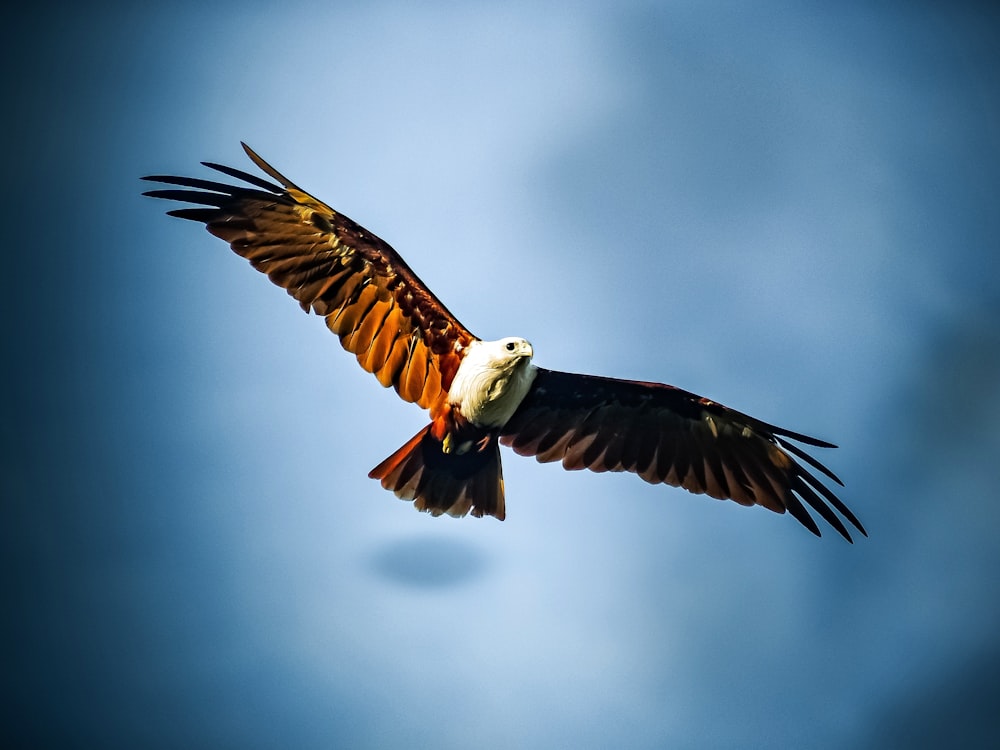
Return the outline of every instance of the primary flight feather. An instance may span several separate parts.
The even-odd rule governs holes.
[[[477,338],[454,317],[388,244],[295,185],[243,144],[249,158],[276,183],[218,163],[204,165],[245,185],[174,176],[150,176],[142,179],[173,186],[144,194],[195,205],[168,211],[170,215],[199,222],[298,301],[303,309],[325,317],[328,328],[380,383],[429,411],[431,423],[369,473],[387,489],[432,514],[506,516],[499,447],[501,443],[543,462],[561,461],[565,468],[633,472],[649,483],[666,483],[697,493],[790,514],[816,535],[821,533],[806,504],[849,541],[853,540],[842,518],[864,535],[863,525],[817,474],[841,485],[835,474],[790,441],[817,447],[835,447],[828,443],[771,425],[673,386],[553,371],[532,365],[533,348],[525,338],[512,337],[489,342]]]

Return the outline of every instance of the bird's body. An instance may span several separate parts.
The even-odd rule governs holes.
[[[476,426],[486,428],[499,428],[507,423],[528,393],[537,372],[531,362],[533,350],[529,342],[523,339],[510,337],[496,341],[476,341],[471,344],[455,375],[448,393],[448,403]]]
[[[788,511],[815,534],[821,533],[802,502],[813,508],[850,542],[851,536],[833,508],[863,534],[865,530],[854,515],[801,461],[840,484],[835,475],[789,440],[825,448],[831,444],[777,427],[672,386],[547,370],[532,364],[533,349],[525,338],[511,337],[489,342],[474,337],[435,297],[388,244],[290,182],[244,145],[248,156],[281,186],[218,163],[206,166],[247,183],[249,187],[192,178],[157,176],[144,179],[184,188],[153,190],[147,195],[195,204],[168,213],[202,223],[309,310],[321,315],[343,345],[380,383],[429,411],[431,423],[370,472],[386,488],[431,514],[506,516],[499,444],[544,462],[560,460],[565,468],[633,472],[650,483],[664,483],[745,505],[760,505],[780,513]]]

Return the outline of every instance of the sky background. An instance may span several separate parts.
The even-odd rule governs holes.
[[[3,11],[5,286],[0,311],[7,381],[2,426],[2,740],[21,747],[360,748],[846,748],[983,746],[1000,731],[1000,271],[1000,35],[997,14],[969,4],[613,3],[197,3]],[[645,484],[634,476],[570,473],[504,452],[508,520],[435,518],[413,511],[365,475],[420,428],[427,416],[377,387],[322,325],[198,226],[164,216],[165,205],[140,196],[144,173],[208,176],[201,159],[250,170],[240,139],[303,187],[389,241],[468,328],[482,337],[526,336],[540,366],[675,384],[780,425],[840,444],[818,456],[847,481],[842,495],[870,531],[852,547],[827,528],[818,540],[790,518]]]

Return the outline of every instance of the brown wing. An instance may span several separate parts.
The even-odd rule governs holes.
[[[255,164],[283,187],[233,168],[210,163],[204,165],[248,184],[232,185],[200,179],[171,176],[150,176],[142,179],[186,188],[150,190],[148,196],[197,204],[201,207],[171,210],[170,215],[204,223],[211,233],[230,243],[231,248],[298,301],[303,309],[325,316],[328,328],[340,337],[341,344],[385,386],[392,385],[403,399],[433,410],[442,404],[466,347],[475,338],[435,297],[387,243],[291,183],[243,143],[245,151]]]
[[[502,431],[500,441],[522,455],[535,455],[540,462],[562,461],[564,468],[634,472],[649,483],[665,483],[720,499],[731,499],[743,505],[760,505],[779,513],[788,512],[818,536],[821,532],[803,505],[803,500],[850,542],[851,536],[830,505],[863,534],[868,535],[855,516],[798,458],[839,484],[843,483],[829,470],[786,439],[821,447],[836,446],[770,425],[706,399],[668,385],[619,380],[540,369],[528,395]]]

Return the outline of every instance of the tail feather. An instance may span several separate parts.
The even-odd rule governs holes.
[[[498,440],[491,434],[482,449],[473,449],[463,453],[444,453],[441,441],[434,437],[429,424],[370,472],[369,477],[380,480],[383,487],[405,500],[412,500],[417,509],[436,515],[444,513],[458,517],[468,514],[478,517],[490,515],[502,520],[505,516],[504,493]]]

